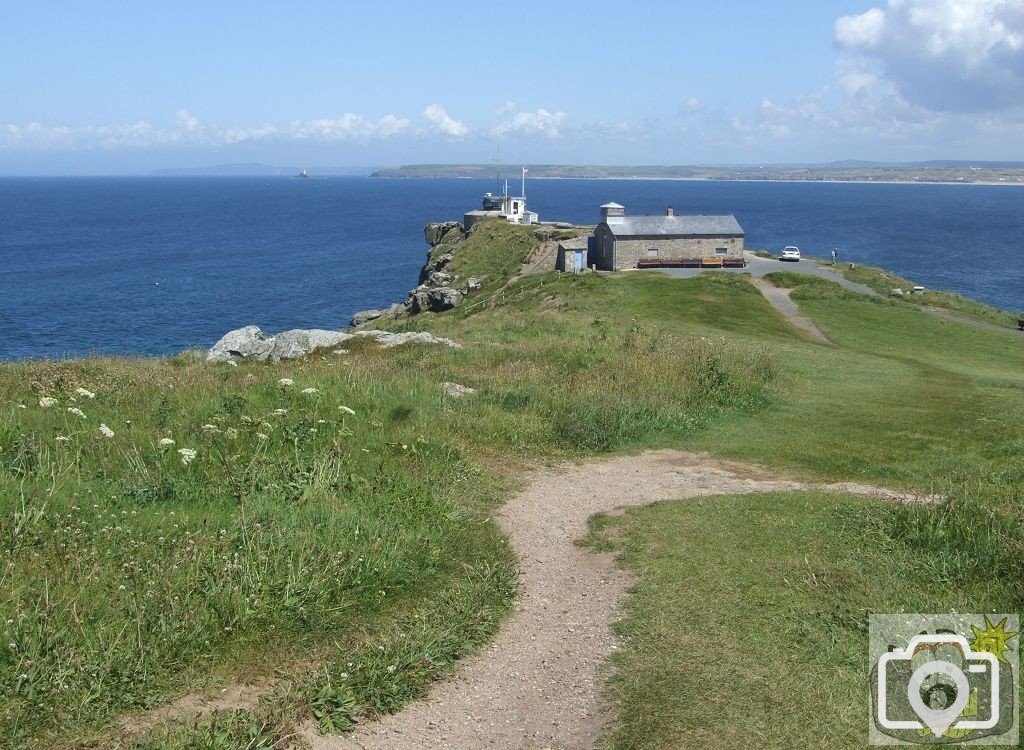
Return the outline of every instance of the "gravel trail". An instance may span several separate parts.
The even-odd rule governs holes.
[[[911,501],[924,499],[858,484],[811,485],[770,476],[761,469],[679,451],[663,450],[537,471],[527,487],[504,506],[496,518],[521,562],[520,591],[515,607],[491,644],[482,652],[461,662],[451,677],[435,685],[428,695],[396,714],[363,725],[345,736],[320,736],[310,729],[303,736],[315,750],[407,750],[500,748],[510,750],[591,750],[608,718],[601,711],[599,667],[617,647],[611,628],[630,584],[630,576],[616,566],[611,554],[596,554],[573,544],[585,534],[587,518],[596,513],[668,499],[715,495],[819,488]]]

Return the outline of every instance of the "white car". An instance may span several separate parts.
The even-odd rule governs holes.
[[[801,258],[800,249],[794,246],[786,246],[779,257],[779,261],[788,261],[799,262]]]

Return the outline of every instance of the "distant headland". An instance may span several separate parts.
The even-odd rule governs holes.
[[[1004,162],[932,161],[905,163],[890,163],[848,160],[818,164],[693,165],[687,166],[611,166],[589,165],[543,165],[529,164],[529,178],[534,179],[650,179],[743,180],[842,182],[959,183],[1024,184],[1024,162]],[[503,174],[517,175],[521,165],[469,164],[419,164],[376,170],[371,176],[379,178],[491,178],[497,170]]]

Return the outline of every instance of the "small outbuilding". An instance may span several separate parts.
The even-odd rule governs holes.
[[[489,192],[482,197],[482,209],[465,212],[463,224],[468,233],[476,223],[486,219],[502,218],[511,223],[520,224],[539,224],[538,214],[527,209],[526,198],[521,196],[496,195]]]
[[[616,203],[601,205],[602,220],[595,230],[593,262],[602,270],[616,270],[663,265],[689,265],[702,266],[742,265],[745,234],[734,215],[676,215],[671,207],[662,215],[626,216],[624,207]]]
[[[559,241],[558,245],[555,266],[557,271],[580,273],[586,270],[588,264],[589,238],[585,236]]]

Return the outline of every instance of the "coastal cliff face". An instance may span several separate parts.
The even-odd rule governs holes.
[[[420,271],[417,286],[409,292],[407,299],[400,303],[396,303],[385,309],[361,311],[352,317],[351,326],[357,327],[387,315],[398,316],[405,314],[413,315],[425,312],[441,312],[457,306],[469,295],[481,288],[482,279],[475,277],[465,277],[452,271],[450,267],[459,245],[468,235],[462,224],[456,221],[427,223],[424,227],[424,239],[430,246],[427,259]]]
[[[410,291],[406,300],[383,310],[364,311],[353,318],[352,325],[357,326],[384,316],[398,317],[429,312],[441,312],[458,306],[475,294],[495,291],[524,270],[524,266],[541,248],[545,241],[556,239],[551,228],[511,224],[501,220],[491,220],[478,223],[468,231],[457,221],[429,223],[424,228],[424,238],[430,246],[427,258],[419,273],[418,285]]]

